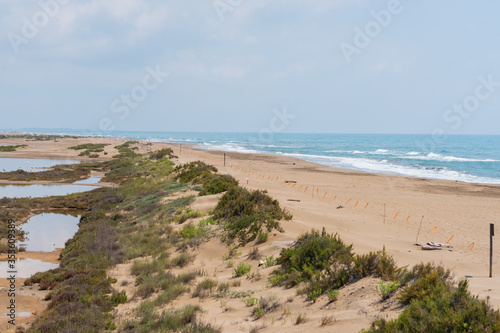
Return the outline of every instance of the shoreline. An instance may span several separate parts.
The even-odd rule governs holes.
[[[69,136],[60,140],[74,141],[81,140],[92,143],[97,141],[117,143],[115,142],[137,141],[147,145],[153,144],[161,146],[162,145],[167,146],[173,150],[178,151],[180,147],[187,149],[191,149],[208,152],[232,154],[270,156],[287,159],[286,158],[314,164],[324,166],[336,171],[358,172],[384,176],[409,178],[412,179],[422,179],[434,181],[454,182],[471,184],[484,185],[500,186],[500,183],[492,182],[479,182],[459,180],[408,175],[388,171],[384,172],[373,171],[351,168],[353,169],[335,167],[319,162],[309,161],[303,158],[289,155],[296,153],[284,154],[262,151],[254,152],[252,151],[246,152],[212,149],[207,149],[200,147],[195,147],[203,144],[201,143],[153,141],[154,139],[119,138],[115,137],[93,136],[84,136],[68,134],[63,134]],[[33,133],[7,132],[0,132],[0,135],[37,135],[41,136],[45,135],[54,136],[58,134]],[[32,152],[23,154],[21,150],[16,152],[19,158],[47,158],[40,150],[41,155],[34,157],[30,157]],[[53,152],[48,158],[55,159],[69,159],[65,156],[61,156],[61,154]],[[496,179],[489,176],[482,176],[470,174],[470,176],[475,177],[489,179],[495,181]],[[84,161],[89,160],[84,157],[76,156],[73,160]],[[9,157],[10,153],[0,153],[0,158]],[[12,144],[24,139],[14,139],[3,139],[3,141],[13,140]],[[48,142],[46,141],[26,141],[25,144],[29,144],[29,142],[35,142],[38,144]],[[101,158],[95,160],[106,160],[110,158],[102,155]]]
[[[291,221],[283,222],[284,234],[273,235],[266,245],[277,254],[282,247],[288,245],[304,232],[325,227],[328,233],[338,233],[346,243],[352,243],[357,254],[386,249],[396,260],[399,266],[412,266],[421,262],[434,262],[452,270],[456,280],[462,277],[468,277],[471,292],[490,302],[496,308],[500,308],[500,278],[497,267],[493,266],[493,278],[488,278],[489,234],[489,223],[493,223],[500,212],[497,201],[500,197],[500,185],[490,184],[479,184],[372,173],[334,168],[286,156],[239,153],[198,149],[183,144],[181,153],[175,144],[140,142],[138,152],[142,153],[167,147],[172,148],[179,158],[173,159],[176,163],[185,163],[200,160],[217,167],[220,173],[232,175],[245,187],[252,190],[265,190],[294,216]],[[94,142],[110,143],[110,147],[128,141],[120,139],[81,138],[76,141],[71,139],[43,144],[48,152],[43,157],[65,155],[69,160],[79,153],[65,148],[76,143]],[[429,241],[444,243],[448,241],[453,247],[452,251],[424,251],[414,245],[421,221],[422,225],[418,241],[422,244]],[[500,257],[500,249],[494,246],[494,258]],[[28,152],[32,156],[42,156],[40,150]],[[226,153],[226,167],[222,160]],[[285,184],[285,180],[298,182]],[[15,158],[16,152],[8,154]]]

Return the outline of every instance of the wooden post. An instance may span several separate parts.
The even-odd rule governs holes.
[[[490,279],[492,276],[492,272],[493,256],[493,244],[494,228],[494,224],[492,223],[490,223],[490,268],[489,275]]]
[[[422,217],[418,231],[416,239],[416,243],[418,243],[418,239],[422,224],[424,217],[424,215],[422,215]]]

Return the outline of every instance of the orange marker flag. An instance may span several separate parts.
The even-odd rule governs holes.
[[[303,185],[299,185],[301,186],[298,188],[302,189]]]
[[[451,241],[454,236],[453,234],[451,237],[445,244],[446,245]]]
[[[268,176],[268,180],[270,180],[270,178],[272,177]]]
[[[366,209],[369,204],[368,202],[365,206]]]
[[[329,192],[326,192],[323,197],[323,200],[325,198],[328,193]]]
[[[407,223],[411,215],[409,215],[406,219]]]
[[[279,177],[278,175],[276,178],[276,181],[278,181]]]
[[[274,177],[272,177],[271,181],[275,180],[274,179]]]
[[[355,207],[358,205],[359,201],[357,201],[355,205]]]
[[[305,192],[306,192],[309,186],[307,186],[304,191]]]
[[[468,249],[470,246],[471,248],[471,250],[472,250],[475,244],[473,241],[469,246],[468,244]],[[471,246],[472,246],[473,247],[471,247]]]
[[[436,226],[430,231],[432,232],[437,229],[437,226]]]
[[[319,188],[316,188],[317,195],[319,195]]]
[[[400,212],[397,212],[394,217],[393,220],[395,220],[397,216],[399,213]]]
[[[298,184],[296,183],[295,182],[292,186],[292,188]]]
[[[352,199],[347,199],[349,200],[346,202],[346,206],[350,201]]]
[[[337,197],[337,196],[336,194],[335,197],[333,199],[334,201]]]

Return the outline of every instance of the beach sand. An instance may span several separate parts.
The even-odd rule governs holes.
[[[224,152],[200,150],[183,147],[181,153],[178,145],[155,143],[151,146],[142,142],[139,153],[170,146],[179,157],[173,161],[180,163],[201,160],[216,166],[220,172],[232,175],[244,186],[250,189],[266,190],[294,215],[292,220],[282,222],[285,232],[271,237],[267,243],[261,246],[263,253],[277,255],[282,247],[289,245],[301,234],[312,229],[326,228],[329,233],[338,233],[343,240],[354,245],[354,251],[359,254],[380,250],[384,247],[396,260],[399,265],[409,267],[421,262],[435,262],[453,270],[455,278],[469,277],[470,290],[482,298],[488,298],[493,307],[500,308],[500,246],[494,247],[493,278],[489,278],[489,223],[496,223],[496,217],[500,215],[500,186],[405,177],[335,169],[289,157],[258,154],[246,154],[226,152],[226,167],[223,161]],[[74,159],[78,152],[65,149],[71,145],[88,142],[112,144],[106,148],[108,155],[100,160],[110,158],[114,153],[112,147],[125,141],[117,139],[82,138],[78,139],[61,139],[56,142],[27,142],[37,147],[26,147],[18,152],[2,153],[0,157],[17,157]],[[197,264],[206,266],[209,274],[218,269],[217,276],[227,278],[232,269],[222,269],[221,257],[225,251],[220,243],[214,240],[197,250]],[[242,314],[234,309],[220,316],[208,311],[206,318],[224,326],[224,331],[232,331],[226,327],[253,327],[259,323],[248,323],[244,325],[236,319]],[[358,313],[357,317],[366,317],[365,321],[348,315],[341,326],[330,326],[343,331],[355,331],[368,326],[373,317]],[[423,251],[414,243],[422,220],[418,244],[433,241],[453,245],[452,251]],[[295,291],[273,287],[269,292],[295,295]],[[266,282],[264,278],[252,284],[252,288],[260,288],[264,291]],[[189,296],[184,296],[173,305],[194,302]],[[23,144],[23,139],[8,139],[1,142]],[[296,331],[306,330],[308,323],[294,327]],[[304,311],[314,313],[314,307],[308,307],[303,303]],[[377,281],[365,281],[371,295],[375,289],[367,285]],[[210,203],[202,201],[199,206],[206,209]],[[267,327],[264,331],[277,331],[279,327]],[[249,245],[241,251],[246,254],[253,245]],[[347,308],[339,308],[340,319]],[[117,275],[127,276],[126,269]],[[206,303],[213,309],[214,304]],[[284,183],[291,180],[297,183]]]

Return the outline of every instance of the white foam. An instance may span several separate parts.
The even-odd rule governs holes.
[[[454,171],[444,167],[439,167],[433,168],[417,166],[404,166],[391,163],[386,160],[381,161],[367,158],[341,157],[333,157],[304,154],[282,154],[285,155],[300,158],[308,161],[338,168],[352,169],[377,173],[384,173],[423,178],[450,180],[478,183],[500,184],[500,179],[471,175],[464,172]]]
[[[428,153],[427,155],[423,155],[417,156],[412,154],[412,156],[407,156],[404,158],[411,159],[428,160],[432,161],[453,162],[498,162],[497,160],[489,159],[480,159],[464,158],[452,156],[448,156],[434,153]]]
[[[229,143],[218,145],[216,145],[204,142],[202,145],[196,145],[195,148],[211,150],[216,150],[232,152],[245,153],[262,153],[262,152],[255,150],[249,149],[239,145],[233,143]]]

